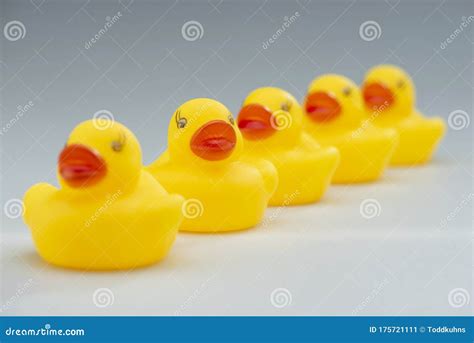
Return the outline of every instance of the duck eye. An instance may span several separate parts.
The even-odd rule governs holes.
[[[280,108],[281,108],[281,110],[288,112],[291,110],[292,105],[291,101],[287,101],[283,103]]]
[[[175,117],[177,126],[180,129],[182,129],[186,127],[187,123],[187,119],[183,117],[181,117],[180,112],[179,110],[178,110]]]
[[[233,116],[230,114],[229,113],[228,119],[231,125],[234,125],[235,122]]]
[[[111,145],[112,150],[116,152],[118,152],[122,150],[123,148],[123,143],[119,141],[113,141]]]
[[[126,135],[125,133],[121,131],[119,135],[119,136],[118,140],[116,140],[112,141],[111,146],[112,150],[116,152],[123,150],[126,140]]]
[[[182,129],[186,127],[187,123],[187,119],[185,118],[181,118],[177,121],[177,125],[179,129]]]
[[[342,92],[344,92],[342,93],[346,96],[350,96],[352,92],[352,89],[349,87],[345,87]]]
[[[397,86],[398,88],[402,88],[406,85],[405,84],[403,80],[399,80],[397,83]]]

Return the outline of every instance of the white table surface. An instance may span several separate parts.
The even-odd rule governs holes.
[[[2,238],[2,307],[4,315],[468,315],[472,313],[472,302],[459,307],[452,307],[447,296],[454,289],[461,288],[472,296],[472,196],[464,206],[462,200],[472,192],[472,178],[465,178],[471,162],[436,161],[430,166],[413,169],[390,169],[381,182],[365,185],[332,187],[322,202],[309,206],[269,209],[267,214],[269,225],[242,232],[216,235],[180,234],[168,258],[161,263],[148,268],[125,272],[80,272],[55,268],[43,262],[36,253],[27,229],[4,231]],[[380,214],[372,219],[362,218],[359,206],[366,198],[375,198],[380,204]],[[105,308],[94,305],[93,293],[100,288],[110,289],[105,298]],[[272,306],[271,295],[276,288],[286,288],[282,297],[284,307]]]

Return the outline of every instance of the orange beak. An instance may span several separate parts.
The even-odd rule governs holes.
[[[105,162],[98,153],[82,145],[77,144],[73,144],[65,147],[60,153],[58,163],[59,173],[68,185],[74,188],[78,188],[92,185],[98,183],[106,174],[107,170]]]
[[[251,140],[257,140],[264,139],[270,136],[275,133],[275,129],[272,125],[272,113],[269,109],[262,105],[258,104],[250,104],[243,107],[239,113],[238,118],[238,126],[245,138]]]
[[[325,122],[330,121],[338,117],[341,113],[341,107],[339,103],[334,96],[328,93],[324,92],[315,92],[309,94],[306,99],[305,106],[306,112],[308,116],[312,119],[317,122]]]
[[[364,85],[363,90],[363,95],[365,104],[368,108],[373,109],[377,109],[383,106],[387,107],[392,105],[394,101],[394,95],[386,86],[381,83],[372,83]]]
[[[214,120],[202,126],[196,131],[191,139],[190,148],[198,156],[203,159],[211,161],[215,161],[224,159],[231,155],[232,152],[235,147],[237,139],[234,129],[231,125],[224,121],[220,120]]]

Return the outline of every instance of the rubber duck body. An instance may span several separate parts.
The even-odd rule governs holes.
[[[270,162],[261,160],[251,163],[240,159],[242,150],[242,138],[231,113],[223,104],[211,99],[197,98],[189,101],[180,106],[174,114],[170,122],[168,132],[168,149],[147,168],[166,189],[181,194],[187,199],[183,207],[184,220],[180,230],[198,232],[220,232],[246,229],[257,225],[262,219],[269,200],[277,185],[277,172]]]
[[[276,191],[270,200],[270,206],[285,206],[311,203],[319,200],[327,190],[339,161],[339,153],[335,147],[322,147],[312,138],[303,131],[302,122],[302,109],[294,97],[282,89],[271,87],[264,87],[252,91],[244,101],[238,117],[238,125],[244,137],[244,154],[247,159],[264,158],[268,159],[274,164],[278,171],[279,183]]]
[[[39,253],[45,260],[55,265],[71,268],[90,270],[130,269],[151,264],[160,260],[166,256],[174,241],[183,216],[181,210],[184,199],[180,196],[168,194],[160,184],[147,172],[143,170],[141,159],[141,148],[133,133],[119,123],[103,119],[82,122],[71,133],[65,147],[59,157],[57,173],[60,185],[59,189],[47,183],[36,184],[27,191],[24,198],[25,211],[24,220],[31,230],[34,242]]]
[[[438,144],[445,132],[445,122],[440,118],[427,118],[415,109],[415,91],[413,83],[409,75],[398,67],[391,65],[379,65],[368,71],[363,86],[363,94],[367,116],[373,119],[374,124],[380,127],[396,129],[401,140],[391,160],[391,165],[413,165],[422,164],[430,160]]]
[[[329,145],[337,146],[341,155],[341,162],[333,177],[333,183],[355,183],[375,181],[381,177],[391,157],[398,142],[398,136],[395,130],[378,128],[365,118],[361,95],[357,86],[349,79],[340,75],[328,74],[315,79],[310,85],[305,101],[305,108],[304,125],[307,131],[324,146]]]

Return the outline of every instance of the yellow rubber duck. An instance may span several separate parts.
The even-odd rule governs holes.
[[[378,128],[372,125],[369,120],[364,120],[365,116],[362,98],[360,91],[356,84],[344,76],[333,74],[327,74],[313,80],[308,89],[308,93],[305,100],[305,109],[304,124],[307,131],[324,146],[331,145],[335,146],[339,149],[341,156],[341,162],[333,178],[333,183],[353,183],[374,181],[380,178],[389,162],[398,141],[398,136],[395,130]]]
[[[262,220],[269,199],[275,190],[277,183],[277,172],[271,163],[263,160],[253,161],[244,161],[240,159],[242,151],[242,137],[229,110],[222,104],[214,100],[205,98],[197,98],[186,102],[178,108],[171,118],[168,131],[168,148],[160,157],[147,168],[166,189],[184,195],[187,199],[183,206],[184,220],[180,230],[199,232],[219,232],[246,229],[254,226]]]
[[[160,260],[166,256],[174,241],[183,216],[182,207],[184,200],[181,196],[168,194],[160,184],[147,172],[143,169],[141,149],[136,137],[124,126],[116,122],[104,119],[84,121],[72,131],[64,148],[59,156],[57,173],[60,185],[59,189],[47,183],[36,184],[27,191],[24,197],[24,220],[31,230],[35,245],[42,258],[55,265],[72,268],[90,270],[103,270],[126,269],[148,265]]]
[[[438,144],[445,132],[445,122],[440,118],[425,118],[415,107],[415,88],[409,75],[401,68],[391,65],[380,65],[368,70],[363,86],[363,94],[367,115],[373,120],[374,124],[380,127],[397,129],[401,140],[391,160],[391,165],[413,165],[425,163],[430,160]]]
[[[320,199],[327,189],[339,161],[339,153],[335,147],[322,148],[318,143],[303,131],[303,115],[301,107],[295,98],[290,94],[282,89],[271,87],[264,87],[252,91],[244,101],[237,120],[245,141],[244,150],[246,158],[266,158],[274,164],[278,171],[279,181],[277,189],[270,201],[270,206],[283,206],[303,204],[314,202]]]

